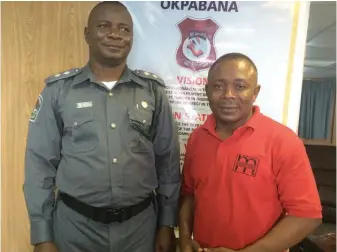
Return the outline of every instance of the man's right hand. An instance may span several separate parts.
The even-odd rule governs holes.
[[[202,252],[203,250],[197,242],[191,239],[184,239],[180,241],[180,251],[183,252]]]
[[[33,252],[59,252],[59,251],[54,243],[50,242],[44,242],[46,243],[42,243],[35,245],[34,250]]]

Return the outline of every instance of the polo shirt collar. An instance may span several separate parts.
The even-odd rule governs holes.
[[[251,128],[254,130],[256,129],[259,123],[261,116],[260,109],[257,105],[253,106],[253,113],[251,117],[247,120],[245,124],[238,128],[238,129],[245,128]],[[209,132],[214,132],[215,130],[216,124],[216,120],[214,115],[212,112],[207,118],[205,122],[202,126],[205,129],[211,131]]]
[[[88,63],[82,68],[81,69],[79,74],[75,76],[74,80],[73,81],[73,85],[77,85],[82,83],[88,80],[90,80],[90,82],[95,83],[100,85],[102,84],[101,82],[97,80]],[[117,82],[116,84],[120,84],[132,81],[137,84],[147,87],[147,82],[139,77],[135,74],[134,75],[133,71],[126,66],[121,77]]]

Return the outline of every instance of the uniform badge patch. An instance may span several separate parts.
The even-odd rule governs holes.
[[[43,98],[40,94],[39,96],[36,103],[34,108],[31,114],[29,121],[34,122],[35,122],[38,116],[40,110],[42,106]]]
[[[92,107],[92,101],[87,101],[89,102],[80,102],[76,104],[76,107],[79,108],[85,108]]]

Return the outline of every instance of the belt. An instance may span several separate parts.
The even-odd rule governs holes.
[[[148,197],[139,203],[134,205],[122,208],[97,207],[94,207],[86,204],[67,194],[60,192],[59,195],[59,199],[63,201],[65,205],[80,214],[86,217],[95,221],[107,224],[114,222],[123,222],[135,216],[145,210],[151,203],[154,199],[154,195],[153,193]]]

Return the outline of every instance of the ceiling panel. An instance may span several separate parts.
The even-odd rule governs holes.
[[[336,31],[336,22],[335,24],[330,26],[327,30],[332,31]]]
[[[332,78],[336,76],[336,69],[322,69],[310,68],[304,67],[304,78]]]
[[[332,60],[336,60],[336,47],[331,48],[329,47],[322,47],[308,46],[307,44],[306,51],[306,59],[315,59]]]
[[[307,45],[312,46],[324,48],[329,47],[327,48],[332,48],[336,47],[336,31],[325,30],[307,42]]]
[[[330,66],[335,64],[335,60],[325,60],[309,59],[305,59],[304,66],[308,67],[317,68],[326,68],[330,67]]]
[[[306,52],[304,66],[304,78],[320,78],[336,76],[336,2],[320,2],[311,2],[308,27],[307,42]]]
[[[318,33],[318,32],[323,30],[329,26],[335,24],[336,22],[336,2],[330,2],[320,1],[318,2],[311,2],[310,5],[310,12],[308,28],[308,37],[307,35],[308,40],[309,40]]]

